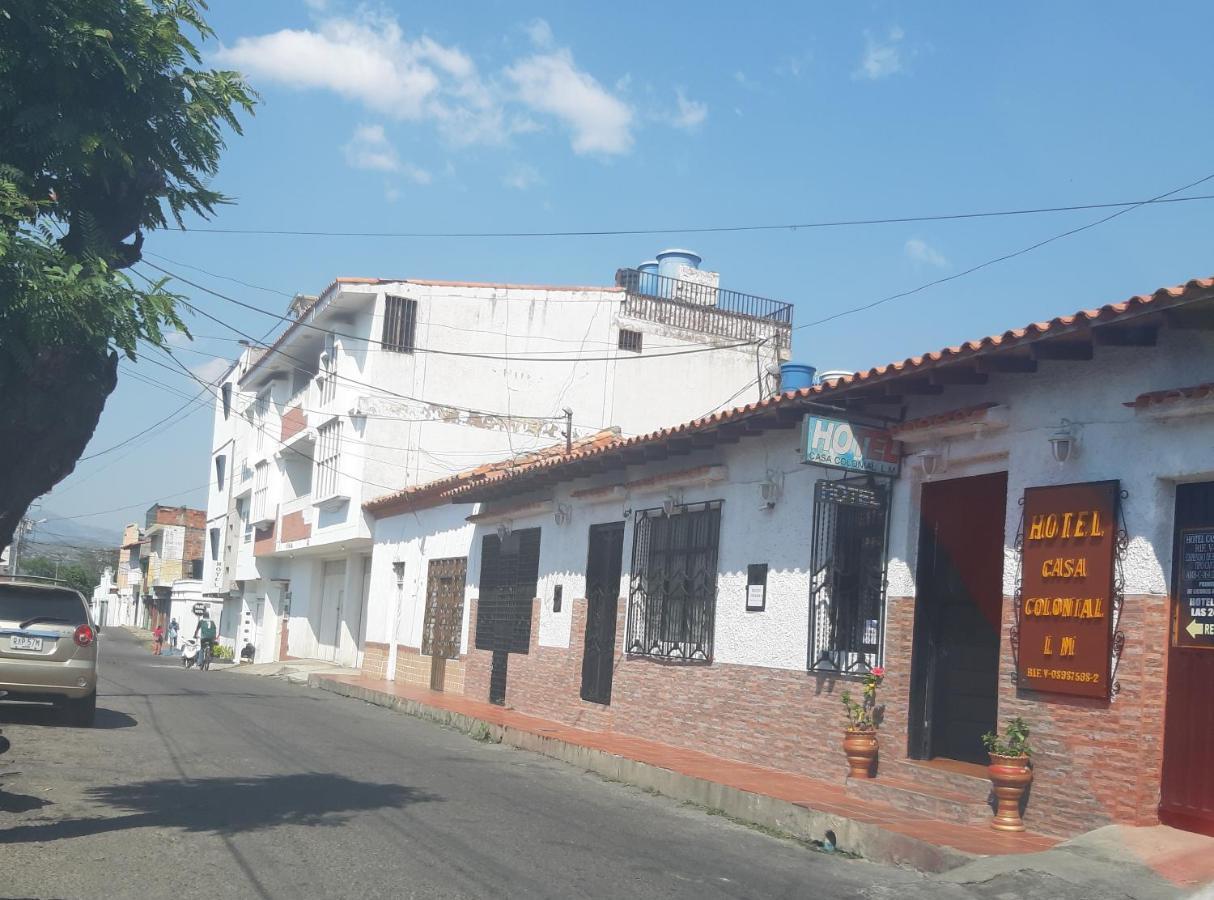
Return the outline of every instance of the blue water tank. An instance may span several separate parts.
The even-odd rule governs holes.
[[[678,278],[678,269],[680,265],[687,265],[697,269],[703,259],[693,251],[682,249],[673,248],[661,251],[656,256],[658,267],[658,273],[661,277]]]
[[[816,368],[806,364],[786,362],[780,365],[780,389],[783,393],[813,387]]]
[[[659,264],[655,259],[640,263],[637,267],[639,273],[638,282],[638,292],[643,295],[652,296],[657,294],[657,280]]]

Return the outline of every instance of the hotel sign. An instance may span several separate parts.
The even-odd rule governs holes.
[[[1180,535],[1178,583],[1178,594],[1175,610],[1173,645],[1180,647],[1200,647],[1214,649],[1214,528],[1183,529]]]
[[[1025,489],[1020,607],[1017,611],[1018,633],[1017,674],[1021,685],[1033,690],[1101,698],[1109,698],[1113,633],[1114,569],[1116,559],[1119,481],[1107,481]]]
[[[900,472],[901,446],[887,431],[842,420],[810,414],[805,417],[803,428],[804,463],[859,472],[896,477]]]

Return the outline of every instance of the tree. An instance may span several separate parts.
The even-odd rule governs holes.
[[[69,587],[81,592],[86,598],[91,597],[98,580],[86,567],[76,562],[40,556],[21,561],[19,574],[57,580]]]
[[[135,359],[141,341],[162,347],[167,330],[185,330],[165,279],[138,282],[125,271],[140,260],[145,232],[183,221],[188,211],[207,217],[230,199],[209,187],[225,145],[225,129],[240,135],[239,113],[252,113],[255,95],[238,72],[202,69],[200,53],[186,32],[205,40],[214,34],[204,20],[205,0],[0,0],[0,307],[0,501],[0,546],[6,545],[30,503],[72,472],[116,383],[119,354]]]

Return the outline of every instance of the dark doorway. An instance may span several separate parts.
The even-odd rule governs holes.
[[[476,649],[493,651],[489,701],[500,704],[506,703],[508,653],[528,653],[531,633],[532,609],[537,590],[540,541],[541,530],[537,527],[518,531],[507,531],[483,536],[481,550],[481,567],[475,638]]]
[[[980,737],[997,726],[998,680],[1002,623],[1004,546],[1007,482],[1006,472],[924,484],[922,494],[913,653],[909,756],[924,759],[939,757],[979,763],[988,761]]]
[[[582,700],[610,705],[615,649],[615,642],[622,564],[624,522],[592,525],[589,532],[586,593],[587,603],[581,690]]]
[[[491,667],[489,687],[489,702],[498,705],[505,705],[507,681],[508,652],[504,650],[493,650],[491,658]]]
[[[1214,570],[1209,542],[1214,534],[1214,481],[1194,484],[1178,485],[1176,495],[1171,634],[1167,678],[1163,768],[1159,814],[1165,824],[1214,836],[1214,772],[1210,765],[1214,731],[1214,637],[1205,633],[1205,625],[1214,621],[1209,607]]]

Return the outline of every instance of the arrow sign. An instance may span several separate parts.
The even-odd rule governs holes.
[[[1185,629],[1192,638],[1196,638],[1200,636],[1214,636],[1214,623],[1204,623],[1193,620],[1189,624]]]

